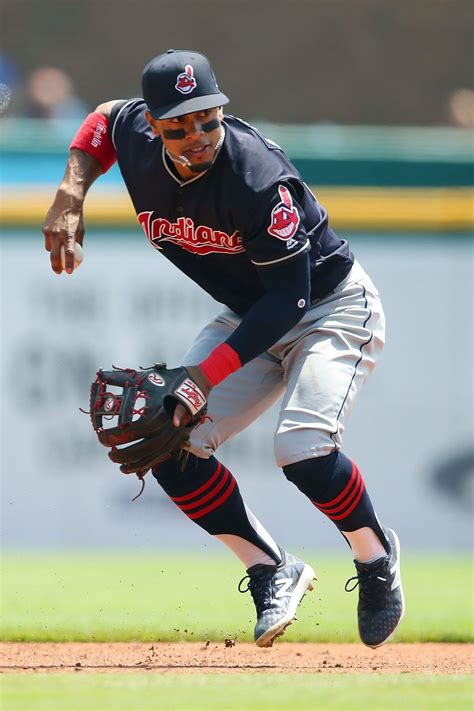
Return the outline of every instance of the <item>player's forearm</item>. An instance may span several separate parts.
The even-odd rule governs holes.
[[[227,340],[213,351],[208,358],[199,365],[211,384],[215,385],[240,367],[270,348],[299,322],[309,307],[311,296],[310,261],[307,252],[296,257],[273,268],[263,268],[259,272],[267,291],[252,307],[246,314],[239,325]]]
[[[70,152],[67,162],[65,174],[58,188],[57,194],[57,198],[66,201],[71,205],[81,206],[90,187],[103,172],[103,168],[97,159],[90,155],[74,147]]]
[[[96,110],[87,116],[72,140],[65,174],[58,190],[57,199],[64,200],[71,205],[81,206],[90,187],[98,177],[109,169],[116,159],[116,152],[108,134],[110,114],[117,101],[113,101],[99,105]]]
[[[59,274],[65,269],[69,274],[74,270],[75,246],[77,242],[82,246],[84,235],[83,206],[86,195],[92,183],[116,161],[115,149],[108,134],[109,117],[97,111],[87,116],[72,141],[64,175],[51,206],[46,216],[42,231],[45,237],[45,248],[50,254],[52,270]],[[61,249],[64,249],[64,262],[61,256]]]
[[[259,268],[259,276],[267,291],[248,311],[237,328],[226,341],[238,354],[243,365],[271,347],[300,321],[310,304],[311,292],[310,259],[307,251],[273,266]]]
[[[301,288],[289,292],[277,289],[267,293],[257,301],[247,313],[242,321],[226,342],[239,356],[242,366],[273,346],[300,321],[307,309],[309,292]]]
[[[213,387],[244,365],[271,347],[300,321],[306,311],[308,302],[304,299],[300,299],[301,291],[288,293],[284,289],[268,292],[255,303],[245,316],[240,324],[226,341],[212,351],[208,358],[200,363],[199,367]]]

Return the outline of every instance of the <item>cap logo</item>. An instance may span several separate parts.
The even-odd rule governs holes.
[[[189,64],[185,66],[185,71],[181,73],[177,77],[177,81],[175,87],[180,93],[184,94],[188,94],[192,92],[197,86],[197,82],[194,76],[193,71],[193,67]]]

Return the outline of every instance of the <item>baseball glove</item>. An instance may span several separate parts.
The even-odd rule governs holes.
[[[141,480],[146,472],[173,454],[179,454],[188,441],[190,433],[205,415],[207,403],[206,397],[184,367],[168,369],[164,362],[150,368],[139,370],[115,368],[111,371],[99,370],[90,390],[90,415],[93,427],[101,444],[112,449],[108,456],[112,461],[120,464],[121,471],[126,474],[135,473]],[[184,405],[190,417],[188,422],[177,427],[171,422],[177,403]]]

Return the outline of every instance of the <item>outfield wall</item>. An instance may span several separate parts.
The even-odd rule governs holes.
[[[257,125],[263,133],[281,146],[300,171],[303,178],[329,212],[331,224],[336,230],[384,231],[472,232],[474,225],[474,177],[472,137],[468,131],[454,128],[437,128],[316,125],[282,125],[260,121]],[[4,118],[0,135],[0,174],[3,186],[0,198],[0,222],[7,227],[37,227],[41,225],[57,185],[62,178],[70,138],[78,128],[79,120],[65,121],[16,120]],[[136,218],[130,199],[123,185],[119,168],[116,164],[94,187],[87,199],[85,210],[86,227],[91,228],[136,228]]]
[[[216,312],[216,304],[150,248],[140,230],[88,232],[83,266],[70,277],[52,274],[39,232],[5,231],[1,242],[2,312],[2,371],[4,375],[2,451],[2,519],[4,548],[44,546],[61,547],[219,547],[169,503],[149,475],[143,496],[133,504],[129,501],[139,489],[137,480],[121,475],[94,437],[88,417],[77,408],[88,407],[88,386],[98,367],[147,365],[162,358],[174,366],[207,318]],[[387,314],[388,338],[385,353],[347,427],[344,450],[358,461],[383,521],[397,528],[408,549],[459,550],[471,545],[470,506],[472,502],[472,372],[473,354],[472,303],[473,277],[472,244],[468,238],[449,234],[371,234],[348,235],[357,255],[380,289]],[[285,546],[346,550],[335,529],[285,479],[273,462],[272,435],[277,413],[273,409],[245,433],[223,447],[220,455],[235,474],[250,506]]]

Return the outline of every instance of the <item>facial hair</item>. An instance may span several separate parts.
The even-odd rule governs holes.
[[[188,169],[194,173],[198,174],[206,171],[212,166],[213,162],[213,160],[205,163],[202,163],[194,165],[192,164],[188,166]]]

